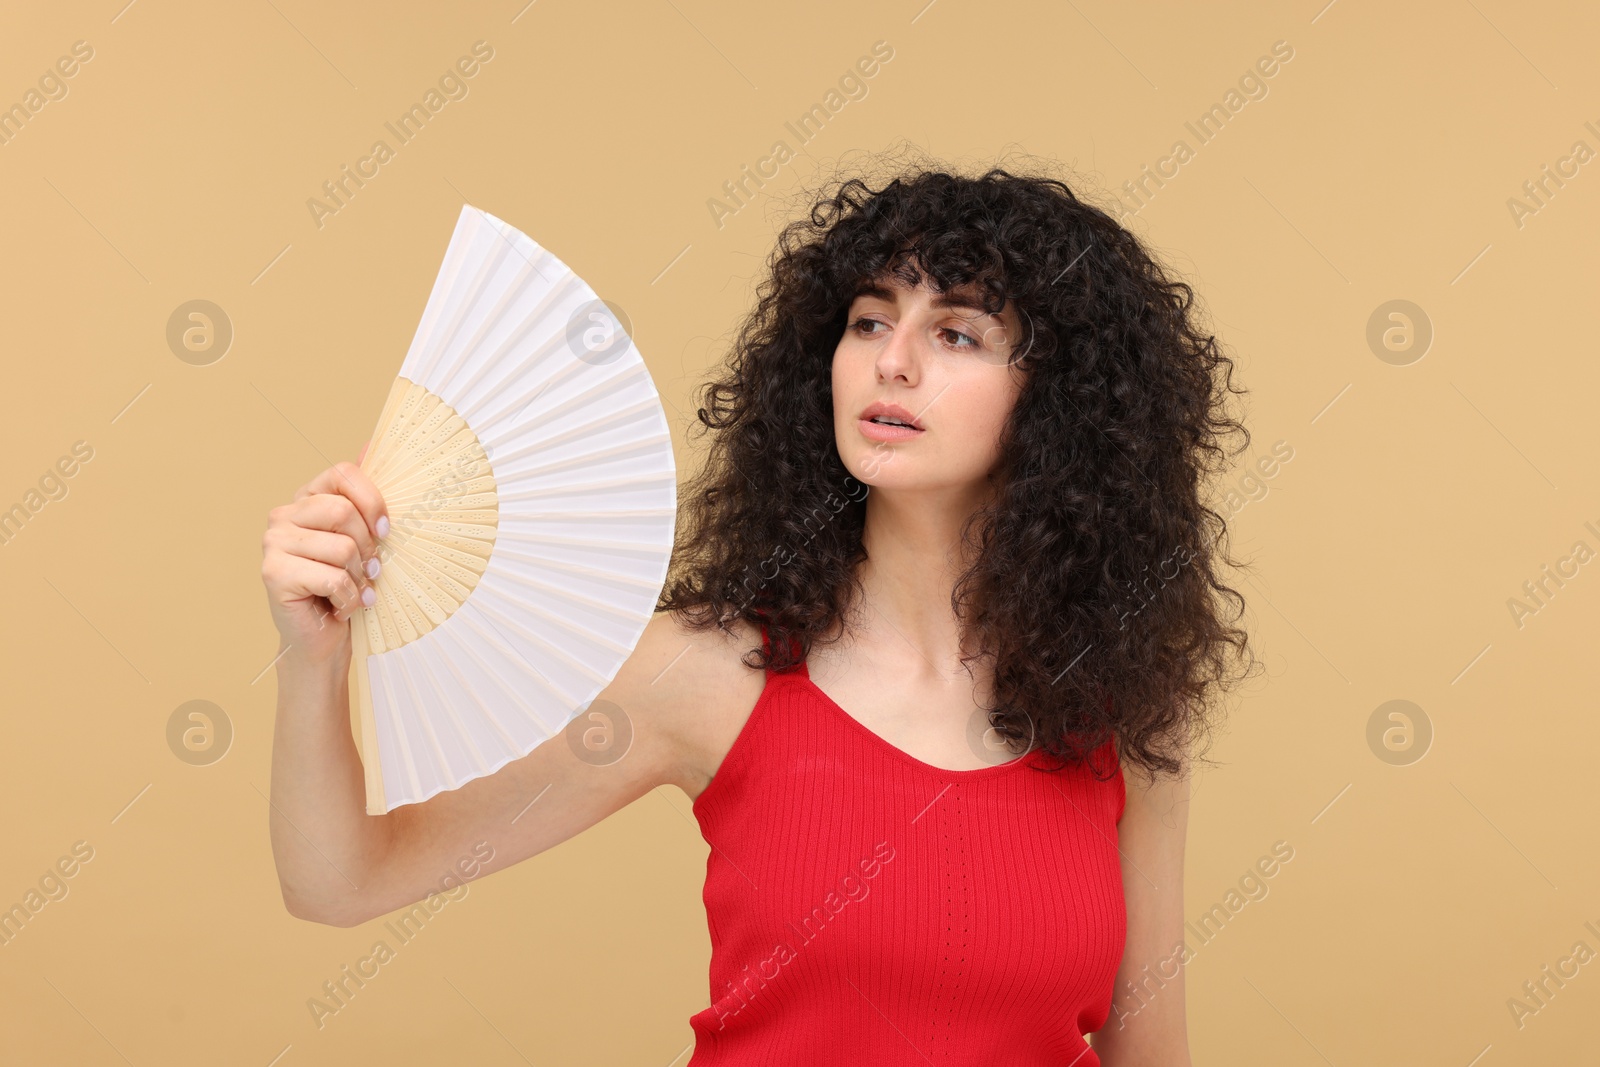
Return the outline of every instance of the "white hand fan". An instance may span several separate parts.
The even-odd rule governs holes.
[[[665,578],[674,535],[676,476],[668,423],[650,374],[622,324],[584,281],[532,239],[491,215],[464,205],[422,317],[360,466],[385,497],[391,530],[380,542],[376,603],[353,614],[352,718],[358,720],[369,814],[380,814],[489,774],[561,731],[614,677],[650,619]]]

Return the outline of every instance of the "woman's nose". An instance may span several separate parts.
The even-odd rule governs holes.
[[[918,374],[920,354],[917,350],[917,334],[903,322],[893,333],[878,354],[875,367],[880,378],[888,380],[900,376],[913,385]]]

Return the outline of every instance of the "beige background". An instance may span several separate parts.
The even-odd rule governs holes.
[[[705,852],[682,792],[664,788],[554,851],[470,887],[319,1030],[305,1003],[382,934],[381,922],[346,931],[293,920],[281,907],[266,830],[276,642],[258,573],[266,511],[333,460],[356,457],[405,352],[463,199],[525,229],[626,310],[680,432],[695,383],[724,349],[798,183],[847,154],[909,141],[961,165],[1016,151],[1062,160],[1110,196],[1185,139],[1195,153],[1128,222],[1196,286],[1251,395],[1252,460],[1286,441],[1294,457],[1243,491],[1234,536],[1256,569],[1239,583],[1268,673],[1239,695],[1194,803],[1184,913],[1197,923],[1278,840],[1295,855],[1197,954],[1187,973],[1196,1064],[1561,1064],[1596,1046],[1600,963],[1589,962],[1519,1027],[1506,1002],[1582,943],[1599,952],[1600,866],[1595,850],[1595,673],[1600,564],[1587,563],[1519,627],[1508,603],[1581,542],[1600,550],[1600,479],[1594,470],[1595,294],[1600,164],[1588,163],[1519,227],[1507,202],[1581,142],[1600,150],[1595,9],[1578,3],[1116,5],[638,2],[618,11],[558,1],[347,7],[294,0],[108,2],[12,6],[0,42],[0,106],[16,102],[80,39],[95,53],[0,151],[7,405],[0,508],[19,502],[78,440],[94,455],[0,552],[5,698],[0,908],[20,901],[79,840],[94,854],[0,954],[0,1040],[27,1064],[684,1063],[690,1015],[707,1004],[708,941],[699,897]],[[495,51],[456,99],[319,230],[305,205],[479,39]],[[895,55],[753,202],[718,228],[706,203],[779,140],[880,39]],[[173,309],[197,298],[223,307],[236,332],[225,358],[203,367],[178,360],[164,337]],[[235,733],[223,760],[192,767],[167,747],[168,717],[196,698],[221,706]],[[1380,761],[1366,738],[1375,708],[1411,700],[1433,726],[1432,749],[1408,767]],[[1413,301],[1433,324],[1431,348],[1392,365],[1368,347],[1368,320],[1391,299]],[[1208,144],[1186,129],[1281,39],[1294,54]]]

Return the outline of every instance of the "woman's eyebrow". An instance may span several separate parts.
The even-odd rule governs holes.
[[[868,297],[881,299],[894,304],[897,300],[896,293],[883,285],[871,282],[861,283],[854,293],[853,298]]]
[[[941,293],[943,294],[935,294],[931,302],[936,307],[948,307],[965,309],[974,311],[1001,322],[1005,321],[996,312],[990,312],[984,307],[969,297]]]
[[[971,297],[946,292],[934,294],[931,302],[935,307],[946,308],[958,308],[978,312],[1003,324],[1005,322],[998,313],[990,312]],[[868,282],[862,285],[855,291],[854,298],[865,297],[880,299],[892,304],[897,302],[897,293],[880,284]]]

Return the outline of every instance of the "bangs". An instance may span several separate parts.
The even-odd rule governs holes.
[[[952,247],[949,241],[924,242],[920,237],[875,253],[870,248],[877,243],[863,236],[869,250],[860,260],[864,265],[844,288],[846,302],[873,289],[887,288],[893,280],[913,289],[925,283],[931,291],[948,297],[958,305],[989,314],[999,314],[1008,303],[1006,277],[997,264],[990,268],[973,268],[973,262],[983,262],[985,257],[972,255],[972,250],[962,247]]]

